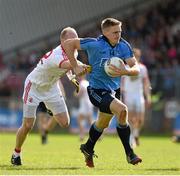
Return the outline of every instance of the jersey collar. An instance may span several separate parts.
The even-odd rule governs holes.
[[[111,44],[106,36],[102,35],[102,37],[101,35],[102,39],[106,41],[113,49],[116,45],[112,46],[114,45],[111,45]]]

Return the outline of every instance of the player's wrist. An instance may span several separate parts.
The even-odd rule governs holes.
[[[76,66],[74,63],[73,70],[75,74],[76,74],[76,73],[79,68],[78,63]]]

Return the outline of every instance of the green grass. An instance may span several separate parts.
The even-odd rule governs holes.
[[[83,155],[80,153],[79,148],[80,143],[77,135],[57,135],[49,134],[49,144],[42,146],[40,143],[40,137],[36,134],[30,134],[23,147],[22,155],[23,165],[18,167],[11,166],[10,161],[11,154],[14,147],[15,139],[15,134],[0,133],[0,175],[11,175],[9,174],[18,175],[36,175],[53,175],[51,174],[62,175],[128,175],[132,174],[133,175],[147,174],[152,175],[160,174],[161,175],[180,175],[180,144],[175,144],[171,142],[169,137],[155,136],[145,136],[141,137],[141,146],[135,149],[135,152],[139,154],[143,159],[143,163],[136,166],[131,165],[126,162],[125,155],[121,144],[119,140],[116,135],[112,136],[104,136],[103,140],[97,143],[95,150],[98,157],[94,159],[95,163],[95,169],[90,169],[85,166]]]

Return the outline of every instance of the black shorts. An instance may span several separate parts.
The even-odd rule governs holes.
[[[89,97],[90,100],[93,105],[99,108],[100,112],[109,113],[107,114],[112,114],[111,110],[110,109],[110,105],[114,98],[120,99],[120,88],[116,90],[114,90],[115,92],[115,98],[112,94],[112,91],[110,91],[103,89],[95,89],[89,86],[88,85],[87,90]]]
[[[46,113],[47,111],[46,105],[42,102],[40,102],[37,108],[36,113],[41,112],[42,112]]]
[[[51,110],[47,109],[46,104],[45,106],[44,102],[40,102],[38,106],[36,111],[36,115],[40,112],[47,113],[51,116],[53,116],[53,114]]]

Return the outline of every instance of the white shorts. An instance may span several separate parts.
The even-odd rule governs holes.
[[[140,112],[142,112],[142,114],[145,110],[145,103],[144,96],[142,94],[134,93],[124,93],[124,97],[122,98],[124,98],[124,102],[127,106],[129,111]]]
[[[32,117],[36,118],[36,109],[40,102],[44,102],[46,104],[47,108],[51,110],[53,113],[55,115],[59,113],[66,112],[68,111],[63,97],[59,88],[56,84],[48,91],[38,91],[36,88],[36,87],[30,80],[26,79],[24,87],[23,100],[23,117],[27,117],[25,118]]]

